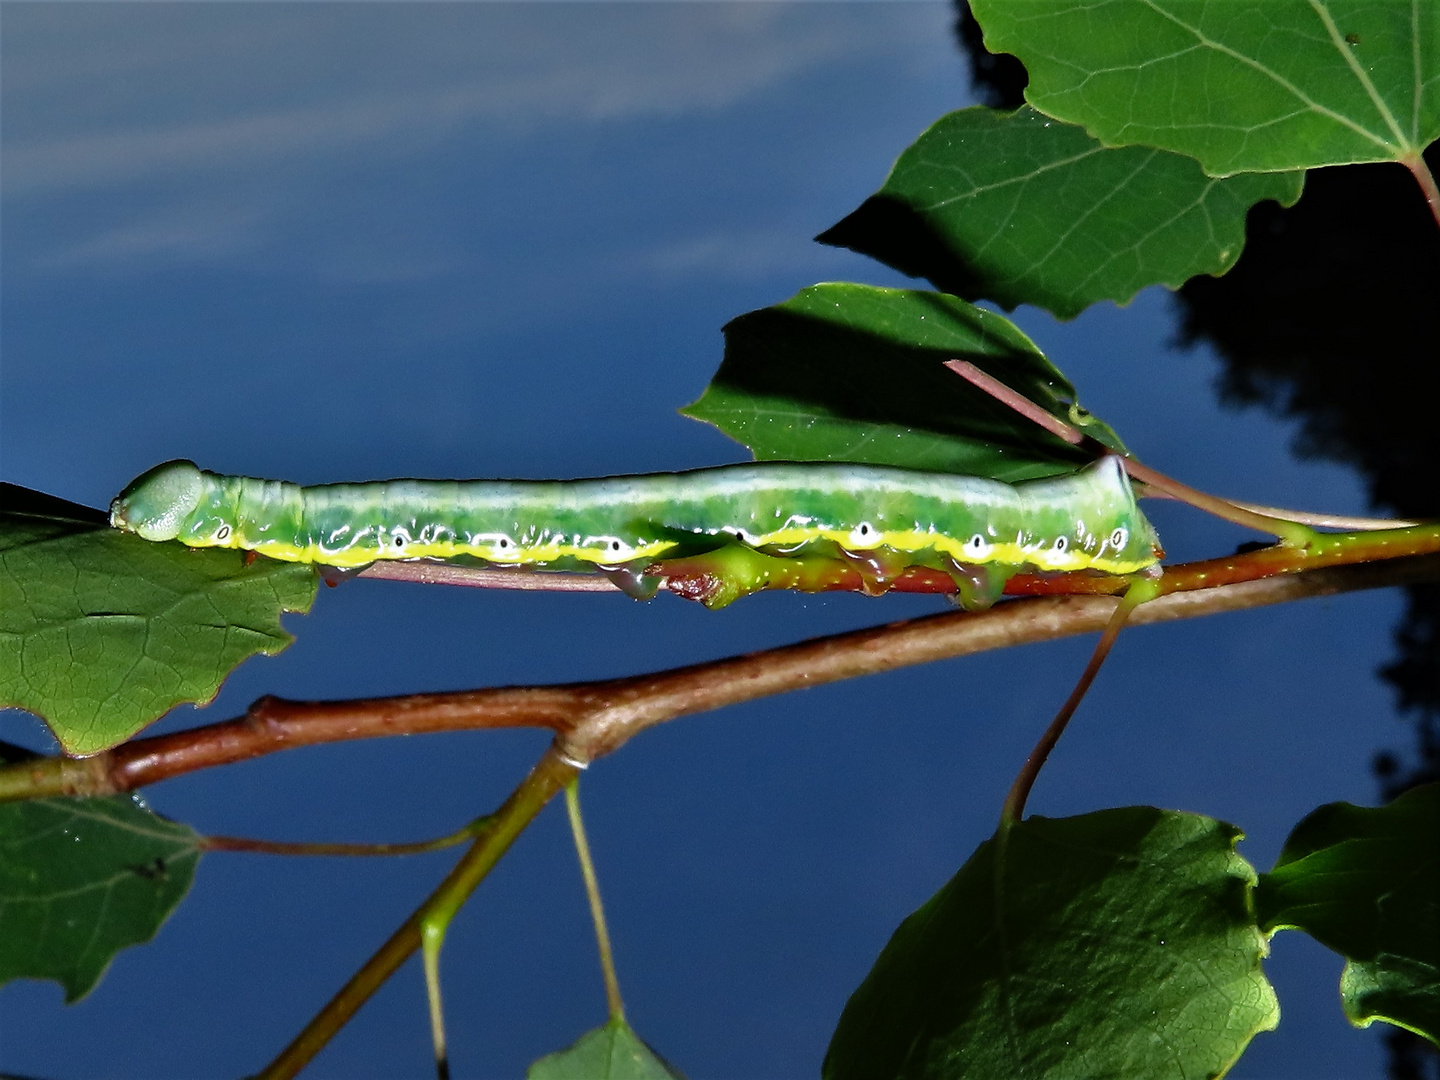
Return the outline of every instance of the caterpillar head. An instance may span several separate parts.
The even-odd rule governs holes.
[[[111,526],[133,532],[146,540],[163,541],[176,539],[185,521],[198,507],[204,489],[203,474],[193,462],[177,459],[155,467],[135,479],[110,505]]]

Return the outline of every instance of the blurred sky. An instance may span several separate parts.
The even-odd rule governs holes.
[[[674,411],[698,395],[721,358],[721,324],[823,279],[906,284],[882,266],[810,242],[880,185],[893,158],[934,119],[971,101],[946,4],[5,4],[3,10],[0,463],[6,480],[100,507],[133,475],[166,458],[307,483],[397,476],[571,476],[692,467],[745,459],[744,449]],[[590,770],[582,791],[632,1023],[692,1078],[814,1076],[839,1010],[897,923],[948,878],[992,828],[1013,773],[1080,671],[1088,639],[939,664],[681,720],[644,736]],[[1140,802],[1213,814],[1247,829],[1243,853],[1267,870],[1292,823],[1326,801],[1374,802],[1370,755],[1407,739],[1373,670],[1387,657],[1399,596],[1375,593],[1128,632],[1039,783],[1029,809],[1054,816]],[[380,862],[208,855],[192,892],[150,947],[125,951],[89,999],[65,1009],[57,985],[25,982],[0,989],[0,1069],[39,1076],[225,1077],[262,1067],[430,889],[453,855]],[[244,664],[203,719],[233,716],[258,694],[324,698],[621,676],[944,609],[938,599],[758,595],[716,614],[666,595],[644,606],[617,595],[527,595],[356,581],[322,594],[285,655]],[[146,792],[155,809],[205,831],[292,839],[401,840],[445,833],[500,801],[545,745],[544,735],[512,731],[305,749],[164,784]],[[1152,289],[1123,311],[1104,304],[1067,326],[1025,309],[1015,317],[1142,457],[1199,486],[1263,502],[1363,512],[1363,490],[1347,470],[1290,459],[1286,427],[1214,407],[1211,356],[1174,350],[1168,296]],[[603,1020],[603,993],[574,855],[558,805],[525,834],[453,928],[443,960],[455,1076],[509,1076]],[[1269,965],[1286,1015],[1230,1075],[1272,1079],[1380,1076],[1379,1038],[1339,1020],[1336,956],[1284,934]],[[421,974],[412,962],[316,1062],[309,1076],[432,1076]],[[1229,551],[1243,535],[1168,505],[1152,513],[1177,559]],[[33,717],[0,715],[0,737],[46,750],[53,745]],[[182,709],[151,730],[173,730],[201,719]]]

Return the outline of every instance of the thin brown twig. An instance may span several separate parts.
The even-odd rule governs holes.
[[[943,362],[945,366],[991,396],[1064,441],[1082,447],[1092,444],[1107,453],[1112,452],[1086,434],[1067,422],[1061,420],[1026,397],[971,363],[957,359],[953,359]]]
[[[1192,487],[1130,457],[1120,457],[1121,462],[1130,476],[1151,488],[1165,492],[1181,501],[1210,513],[1217,517],[1279,537],[1284,543],[1302,547],[1313,538],[1314,534],[1310,527],[1288,520],[1254,512],[1229,500],[1217,497]]]
[[[613,949],[606,920],[596,872],[580,810],[577,778],[566,787],[566,807],[592,917],[606,995],[608,1012],[610,1021],[624,1020],[624,1008],[615,967]]]
[[[199,847],[206,851],[221,851],[293,856],[331,856],[364,857],[398,856],[433,852],[460,845],[474,838],[487,822],[483,817],[448,835],[423,841],[384,843],[276,841],[245,837],[208,835],[200,838]]]
[[[1323,528],[1357,532],[1362,531],[1377,531],[1411,527],[1421,524],[1418,520],[1377,518],[1349,516],[1276,507],[1227,498],[1227,502],[1242,509],[1271,518],[1286,520],[1316,528]]]
[[[1221,518],[1279,537],[1288,544],[1303,546],[1312,536],[1310,528],[1291,521],[1256,513],[1238,504],[1208,494],[1183,483],[1126,455],[1118,455],[1128,474],[1137,481]],[[946,367],[1051,433],[1072,444],[1089,450],[1097,455],[1116,453],[1111,448],[1051,414],[1021,394],[997,380],[969,362],[953,359],[943,363]]]
[[[1138,580],[1117,605],[1075,686],[1027,758],[1008,792],[1001,813],[1002,824],[1013,824],[1021,819],[1030,792],[1041,770],[1102,667],[1122,629],[1139,604],[1154,598],[1159,588],[1158,583]]]

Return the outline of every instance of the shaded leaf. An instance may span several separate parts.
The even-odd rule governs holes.
[[[200,853],[199,836],[188,827],[154,815],[136,795],[103,798],[34,800],[0,804],[0,984],[16,978],[51,979],[61,983],[68,1003],[90,992],[120,949],[148,941],[189,890]]]
[[[604,1026],[588,1032],[566,1049],[547,1055],[533,1063],[527,1071],[527,1080],[683,1080],[683,1074],[657,1055],[638,1037],[623,1018],[616,1017]]]
[[[1264,3],[1217,3],[1199,0],[971,0],[989,50],[1017,55],[1031,75],[1025,98],[1044,113],[1082,126],[1108,146],[1139,145],[1158,147],[1197,158],[1210,175],[1302,169],[1333,164],[1401,160],[1417,154],[1440,135],[1440,5],[1430,0],[1268,0]]]
[[[1431,784],[1407,792],[1388,805],[1368,809],[1341,802],[1322,806],[1299,823],[1289,837],[1272,873],[1262,875],[1255,896],[1257,915],[1263,930],[1301,929],[1348,960],[1341,979],[1342,1004],[1350,1021],[1361,1028],[1378,1019],[1404,1027],[1440,1043],[1440,785]]]
[[[251,654],[280,652],[293,638],[280,626],[281,611],[307,611],[315,595],[317,575],[311,566],[258,559],[246,566],[243,552],[154,543],[106,527],[103,514],[6,484],[0,509],[0,704],[22,707],[44,718],[68,754],[91,754],[122,741],[179,703],[210,701],[228,672]]]
[[[1015,325],[1003,317],[945,294],[831,282],[804,289],[786,302],[740,316],[725,326],[725,359],[703,396],[681,412],[709,423],[750,448],[758,460],[849,461],[987,476],[1009,482],[1070,472],[1090,462],[1090,455],[1056,438],[942,366],[949,358],[967,359],[1051,412],[1120,451],[1124,446],[1111,428],[1075,405],[1075,389]]]
[[[1008,114],[978,107],[953,112],[937,122],[901,155],[879,192],[817,240],[857,250],[966,299],[990,299],[1011,310],[1021,303],[1033,303],[1067,319],[1100,299],[1127,303],[1141,288],[1158,283],[1174,288],[1197,274],[1221,274],[1236,262],[1243,245],[1247,209],[1263,198],[1293,205],[1303,186],[1304,173],[1246,174],[1222,180],[1207,176],[1194,159],[1151,148],[1106,149],[1077,126],[1057,122],[1027,107]]]
[[[1257,1032],[1274,1028],[1279,1016],[1273,991],[1260,970],[1266,944],[1250,913],[1247,895],[1254,871],[1233,851],[1238,829],[1198,815],[1134,806],[1063,819],[1032,817],[986,841],[950,882],[901,924],[844,1010],[823,1065],[826,1079],[960,1077],[1208,1078],[1224,1074]]]

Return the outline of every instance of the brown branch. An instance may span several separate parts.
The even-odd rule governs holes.
[[[599,756],[658,721],[775,692],[1012,643],[1064,636],[1112,623],[1118,601],[1102,596],[1068,596],[1017,602],[976,615],[950,614],[854,633],[654,676],[569,688],[579,707],[585,699],[606,701],[598,710],[568,727],[567,746],[552,746],[521,785],[481,827],[474,844],[447,877],[259,1076],[257,1080],[287,1080],[298,1073],[420,945],[422,923],[435,912],[453,912],[488,874],[516,836],[551,798],[577,775],[576,762]],[[1158,622],[1353,590],[1440,579],[1440,554],[1326,569],[1172,593],[1142,605],[1131,614],[1132,623]],[[609,696],[594,696],[608,686]]]
[[[922,663],[1101,630],[1115,606],[1111,593],[1127,586],[1123,577],[1031,579],[1034,592],[1066,590],[1073,595],[1038,596],[976,613],[951,612],[804,642],[755,654],[622,679],[545,687],[520,687],[333,702],[298,702],[262,697],[240,718],[162,736],[135,739],[89,759],[40,758],[0,768],[0,800],[64,795],[91,796],[128,791],[169,778],[294,747],[401,734],[525,727],[551,729],[570,758],[584,762],[607,754],[644,729],[667,720],[803,688]],[[1312,560],[1320,568],[1286,573],[1305,562],[1306,554],[1281,547],[1168,568],[1161,584],[1167,594],[1140,607],[1131,618],[1133,625],[1181,619],[1347,591],[1440,580],[1440,554],[1386,559],[1391,534],[1366,534],[1361,556],[1384,561],[1324,567],[1325,559],[1340,560],[1340,553]]]

